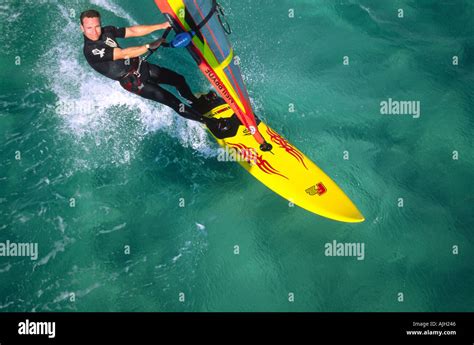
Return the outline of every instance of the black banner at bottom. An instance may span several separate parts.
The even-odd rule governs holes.
[[[468,313],[0,313],[0,345],[21,344],[451,344],[474,344],[474,313]]]

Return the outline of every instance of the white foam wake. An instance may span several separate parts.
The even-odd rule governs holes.
[[[132,25],[136,25],[139,23],[133,19],[125,10],[118,5],[108,0],[90,0],[91,4],[98,6],[117,15],[117,16],[121,17],[125,19]]]

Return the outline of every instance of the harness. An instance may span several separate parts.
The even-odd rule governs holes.
[[[149,49],[149,52],[144,58],[140,57],[137,64],[131,67],[127,74],[119,80],[120,84],[127,90],[131,92],[139,95],[144,87],[144,85],[141,79],[141,69],[143,62],[147,60],[156,50]],[[162,39],[166,39],[170,32],[171,32],[171,28],[169,28],[163,33]]]
[[[139,59],[138,65],[135,61],[126,75],[122,77],[119,81],[122,86],[127,90],[133,93],[139,94],[144,87],[144,85],[141,79],[141,74],[140,72],[142,63],[142,59]]]

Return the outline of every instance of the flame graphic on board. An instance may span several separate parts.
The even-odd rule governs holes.
[[[307,169],[308,169],[305,164],[303,154],[300,152],[294,147],[286,140],[283,138],[277,133],[270,128],[267,128],[267,133],[270,137],[272,141],[276,144],[280,145],[281,148],[285,149],[285,151],[294,157]]]
[[[237,144],[227,143],[232,147],[237,149],[244,160],[251,164],[255,165],[266,174],[271,174],[280,176],[284,178],[289,179],[287,177],[279,173],[279,171],[272,166],[267,160],[263,159],[262,155],[259,155],[255,149],[247,146],[243,144]]]

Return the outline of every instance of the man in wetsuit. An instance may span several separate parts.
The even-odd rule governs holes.
[[[104,76],[119,81],[123,88],[142,97],[156,101],[169,106],[182,116],[186,118],[215,126],[223,130],[227,129],[228,124],[223,121],[206,118],[189,106],[184,104],[175,96],[159,85],[164,84],[174,86],[183,97],[191,104],[198,101],[183,76],[173,71],[144,61],[140,64],[139,56],[157,48],[165,42],[161,39],[145,45],[122,49],[115,38],[141,37],[156,31],[170,28],[170,23],[165,23],[153,25],[141,25],[124,28],[118,28],[111,26],[102,27],[100,13],[94,10],[89,10],[81,13],[81,29],[84,34],[84,54],[91,67]],[[217,95],[211,91],[206,97],[211,100]]]

